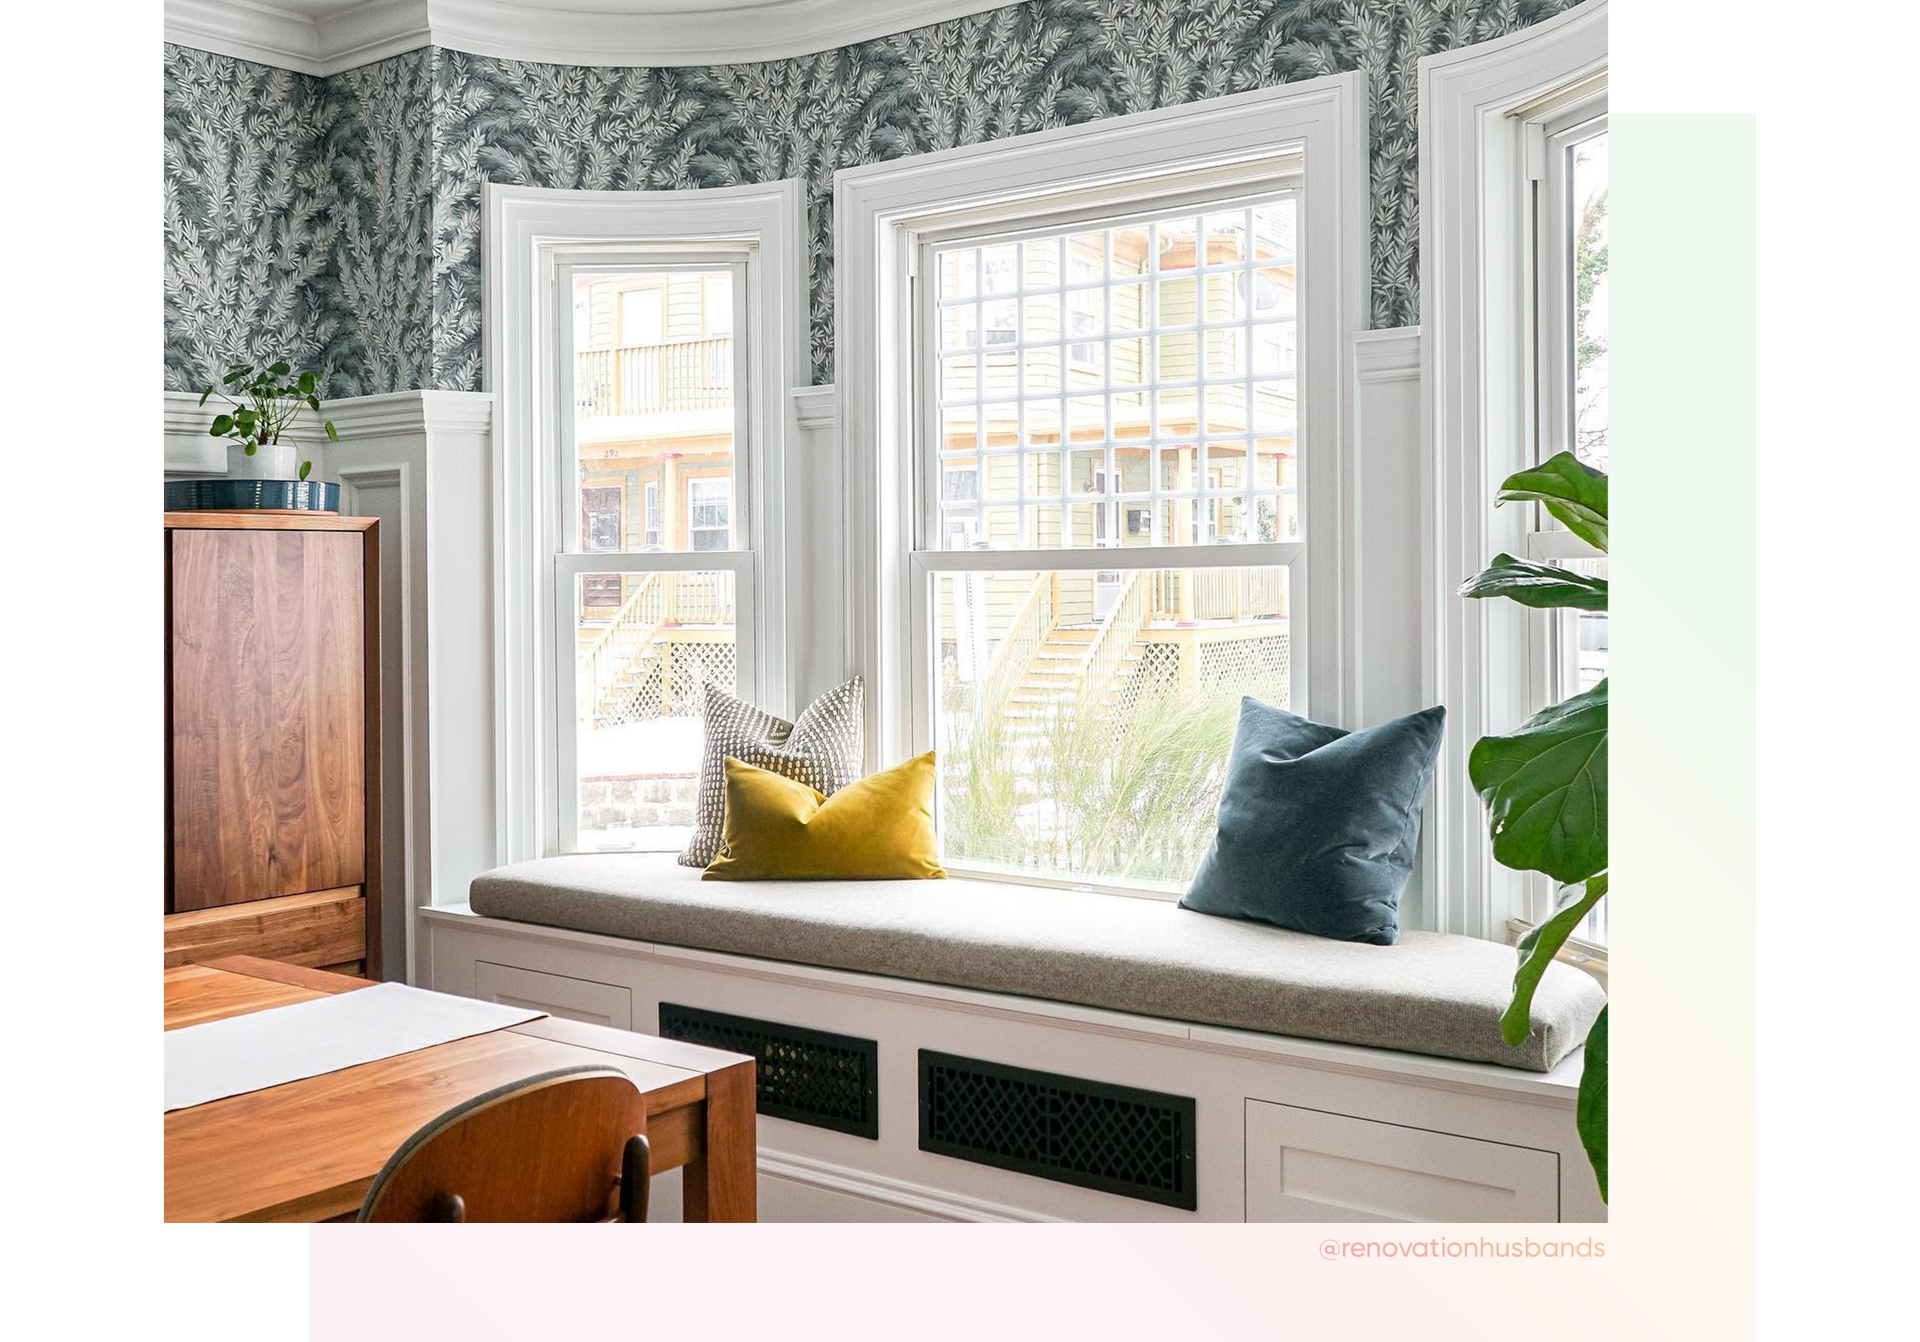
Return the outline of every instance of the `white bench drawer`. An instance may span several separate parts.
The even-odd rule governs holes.
[[[1251,1099],[1246,1101],[1245,1158],[1246,1219],[1250,1222],[1553,1222],[1558,1220],[1558,1157],[1555,1153]]]
[[[543,1011],[553,1016],[629,1030],[633,1029],[632,994],[630,988],[477,960],[474,966],[474,996],[482,1000]]]

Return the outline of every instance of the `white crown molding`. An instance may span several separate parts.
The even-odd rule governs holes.
[[[164,36],[171,43],[314,75],[328,75],[429,45],[507,59],[595,66],[692,66],[775,60],[824,51],[1006,6],[1017,0],[627,0],[620,13],[592,7],[596,0],[535,4],[520,0],[368,0],[316,17],[249,0],[165,0]]]
[[[166,42],[312,75],[328,75],[429,45],[428,0],[369,0],[318,19],[246,0],[165,0],[163,32]]]

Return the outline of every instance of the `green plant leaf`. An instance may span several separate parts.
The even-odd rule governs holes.
[[[245,372],[241,370],[238,370],[227,373],[222,380],[223,385],[230,385],[238,381],[245,376]]]
[[[225,414],[218,414],[213,421],[209,430],[210,436],[224,436],[232,430],[235,422],[232,416]]]
[[[203,391],[198,404],[203,407],[214,392],[214,388],[210,386]]]
[[[298,388],[301,393],[311,396],[315,392],[316,378],[314,373],[309,370],[301,373],[298,380]]]
[[[1604,679],[1593,688],[1543,710],[1512,734],[1482,737],[1474,746],[1468,760],[1469,776],[1488,811],[1494,859],[1512,869],[1541,871],[1563,883],[1582,881],[1607,867],[1606,765],[1608,733],[1608,686]]]
[[[298,471],[298,478],[303,481],[307,479],[312,467],[312,462],[308,460],[302,462]]]
[[[278,361],[268,366],[267,372],[277,377],[286,375],[290,373],[290,365],[283,361]]]
[[[335,426],[331,420],[324,421],[324,429],[330,441],[339,442],[339,436]]]
[[[1569,936],[1607,891],[1608,877],[1603,871],[1587,879],[1585,883],[1563,886],[1556,910],[1550,918],[1527,931],[1517,942],[1519,961],[1514,980],[1512,1001],[1501,1019],[1503,1040],[1512,1047],[1523,1043],[1531,1033],[1530,1006],[1538,984]]]
[[[1608,601],[1608,585],[1605,579],[1587,576],[1564,568],[1522,560],[1503,553],[1496,556],[1489,567],[1458,587],[1458,595],[1472,599],[1505,596],[1531,608],[1573,608],[1605,612]]]
[[[1542,464],[1508,477],[1497,496],[1499,503],[1533,501],[1541,503],[1550,514],[1578,536],[1605,552],[1608,546],[1608,476],[1580,462],[1571,452],[1560,452]]]
[[[320,410],[321,404],[317,396],[309,394],[306,398],[306,402],[310,408],[316,412]]]
[[[1594,1172],[1603,1202],[1608,1201],[1608,1038],[1607,1009],[1604,1005],[1587,1038],[1582,1075],[1576,1101],[1576,1125]]]
[[[244,452],[248,457],[256,454],[258,444],[254,440],[250,439],[244,445]]]

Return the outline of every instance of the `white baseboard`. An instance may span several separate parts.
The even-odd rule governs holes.
[[[816,1159],[784,1153],[761,1146],[757,1151],[760,1176],[782,1179],[806,1189],[854,1197],[940,1221],[964,1223],[1062,1223],[1063,1219],[905,1180],[884,1176]]]

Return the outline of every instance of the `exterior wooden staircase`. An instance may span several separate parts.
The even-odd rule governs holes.
[[[1132,673],[1143,657],[1137,636],[1144,623],[1146,586],[1137,575],[1130,575],[1106,616],[1095,622],[1063,622],[1057,619],[1048,575],[1040,577],[1021,617],[1029,631],[1024,638],[1009,637],[998,652],[1018,658],[1022,642],[1031,649],[1022,660],[1010,664],[999,656],[989,675],[988,711],[1000,710],[1013,740],[1031,740],[1045,736],[1059,717],[1068,713],[1104,712],[1119,701],[1125,677]]]

